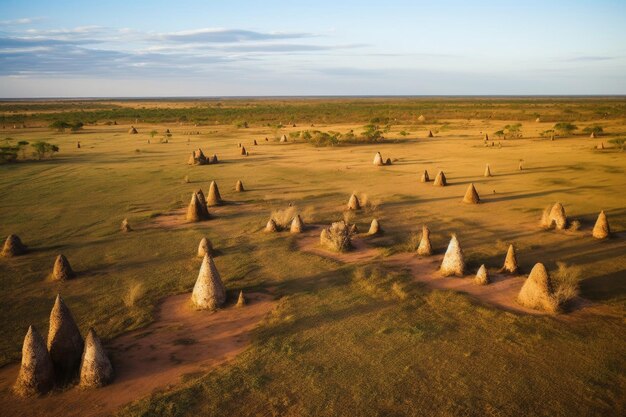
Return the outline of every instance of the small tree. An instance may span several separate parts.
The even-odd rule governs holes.
[[[66,129],[71,127],[72,125],[65,121],[59,120],[55,121],[49,125],[49,127],[58,131],[58,132],[62,132]]]
[[[379,125],[372,123],[365,126],[364,127],[365,130],[362,133],[363,138],[367,141],[371,142],[375,142],[382,138],[383,133],[381,130]]]
[[[507,137],[514,138],[521,138],[522,136],[522,132],[521,127],[523,126],[519,123],[515,123],[517,124],[507,125],[504,128],[504,133],[509,136]]]
[[[155,136],[159,133],[155,130],[153,130],[149,133],[152,139],[153,137],[154,139],[154,135]]]
[[[602,127],[598,125],[592,125],[594,126],[589,126],[584,128],[583,131],[583,133],[590,135],[593,133],[594,135],[598,136],[604,133]]]
[[[560,122],[555,124],[553,128],[558,134],[562,136],[566,136],[571,134],[576,130],[579,128],[575,125],[571,123],[565,122]]]
[[[31,146],[33,149],[33,156],[37,157],[38,160],[48,157],[52,157],[54,153],[59,152],[59,146],[51,144],[47,142],[41,141],[31,144]]]
[[[70,128],[71,132],[75,133],[82,129],[84,125],[81,121],[75,123],[70,125]]]

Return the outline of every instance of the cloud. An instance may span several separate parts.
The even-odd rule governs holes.
[[[312,37],[312,34],[304,33],[268,33],[238,29],[203,28],[199,29],[154,35],[156,39],[174,42],[193,43],[233,43],[249,41],[272,40],[299,39]]]
[[[24,25],[31,24],[37,21],[41,20],[41,18],[37,17],[33,17],[35,18],[21,18],[10,20],[4,20],[0,21],[0,25],[7,26]]]
[[[618,59],[618,57],[612,56],[576,56],[578,57],[573,57],[565,59],[563,60],[566,62],[587,62],[606,61]]]
[[[153,77],[167,75],[196,75],[210,73],[216,66],[235,63],[242,63],[259,60],[269,61],[272,56],[295,54],[317,54],[327,51],[351,49],[366,46],[359,44],[337,45],[325,45],[312,42],[293,42],[306,38],[314,38],[314,34],[298,33],[260,32],[241,29],[213,29],[209,28],[169,33],[143,32],[127,28],[119,29],[96,26],[81,26],[76,28],[11,30],[0,35],[0,75],[9,76],[78,76],[115,77],[123,75]]]

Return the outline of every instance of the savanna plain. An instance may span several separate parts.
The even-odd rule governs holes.
[[[454,98],[318,98],[6,101],[0,103],[0,240],[14,233],[28,249],[23,255],[0,257],[0,408],[5,416],[391,416],[617,416],[626,414],[626,100],[622,97],[462,97]],[[66,381],[40,396],[23,398],[15,393],[25,335],[32,324],[46,340],[50,312],[59,293],[84,338],[92,327],[100,338],[116,376],[102,388],[83,388],[74,380]],[[203,260],[197,246],[204,236],[212,244],[211,258],[226,290],[226,300],[217,311],[197,310],[190,299]],[[549,275],[553,309],[532,308],[519,301],[519,293],[537,263],[544,264]],[[191,222],[186,218],[191,196],[201,188],[206,196],[213,181],[218,185],[223,203],[208,208],[210,219]],[[453,234],[463,254],[464,272],[445,277],[440,268]],[[344,226],[348,244],[338,252],[319,239],[333,222]],[[76,277],[58,280],[51,277],[56,256],[64,254]],[[544,221],[555,203],[561,203],[567,217],[564,227]],[[610,235],[600,239],[591,234],[602,210],[610,226]],[[512,274],[502,269],[510,245],[514,246],[517,268]],[[417,254],[425,227],[429,228],[432,255]],[[305,229],[291,234],[291,222],[299,214]],[[489,284],[474,279],[480,266],[485,265]],[[480,201],[462,201],[473,184]],[[446,175],[446,186],[432,184],[440,170]],[[352,194],[360,201],[358,211],[347,206]],[[372,219],[377,219],[380,230],[369,234]],[[265,230],[271,218],[277,230]],[[372,163],[380,151],[381,164]],[[198,162],[198,148],[206,158]],[[426,170],[431,181],[421,181]]]

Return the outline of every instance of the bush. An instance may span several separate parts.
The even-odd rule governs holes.
[[[74,123],[69,123],[66,121],[59,120],[55,120],[54,122],[49,125],[49,127],[58,131],[59,132],[63,132],[67,129],[69,129],[73,132],[77,132],[77,131],[81,130],[84,125],[83,123],[79,121]]]
[[[382,139],[383,133],[379,125],[375,124],[369,124],[363,127],[365,129],[362,133],[362,138],[369,142],[376,142]]]
[[[37,157],[38,160],[48,157],[52,157],[54,153],[59,152],[59,146],[51,144],[47,142],[41,141],[31,144],[31,146],[33,149],[33,156]]]
[[[569,266],[562,262],[557,262],[557,271],[551,275],[554,287],[554,296],[556,301],[559,306],[565,306],[579,295],[579,284],[582,272],[580,267],[576,266]]]
[[[568,135],[572,133],[579,128],[575,125],[571,123],[565,122],[559,122],[554,125],[553,129],[560,135]]]
[[[586,127],[583,129],[583,133],[591,135],[592,133],[598,136],[602,134],[603,134],[603,129],[601,126],[597,125],[595,125]]]
[[[26,158],[25,152],[26,146],[30,143],[26,141],[19,141],[16,145],[10,143],[11,139],[6,137],[5,142],[6,142],[4,146],[0,146],[0,162],[13,162],[17,160],[21,156],[22,160]]]
[[[513,138],[521,138],[522,136],[522,132],[521,127],[523,126],[519,123],[515,124],[505,126],[503,131],[508,137]]]

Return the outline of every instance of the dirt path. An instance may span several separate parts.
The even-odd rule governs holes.
[[[420,257],[412,253],[399,253],[380,259],[381,263],[396,267],[409,269],[415,280],[425,283],[434,288],[451,290],[466,293],[471,295],[480,301],[508,311],[528,314],[541,315],[547,313],[522,307],[515,300],[527,276],[511,276],[494,273],[489,274],[493,282],[485,287],[473,284],[473,274],[469,273],[464,278],[452,277],[443,277],[437,272],[444,255],[435,255],[428,257]],[[367,245],[363,238],[357,237],[353,240],[354,250],[346,253],[337,253],[326,250],[319,246],[319,235],[321,231],[321,226],[311,225],[298,242],[299,249],[314,254],[346,263],[358,263],[371,261],[380,256],[380,251]]]
[[[101,389],[82,390],[75,387],[64,392],[56,392],[37,399],[21,399],[13,395],[10,390],[19,370],[19,365],[12,365],[0,369],[0,405],[2,415],[35,417],[42,416],[83,416],[90,417],[110,415],[121,406],[144,397],[157,390],[178,384],[182,376],[198,372],[205,372],[231,359],[244,350],[249,340],[250,331],[261,321],[274,305],[271,296],[258,293],[248,295],[249,304],[243,308],[228,307],[215,313],[193,310],[189,303],[189,293],[168,297],[161,304],[155,321],[145,328],[127,333],[112,341],[107,347],[117,373],[114,383]]]

